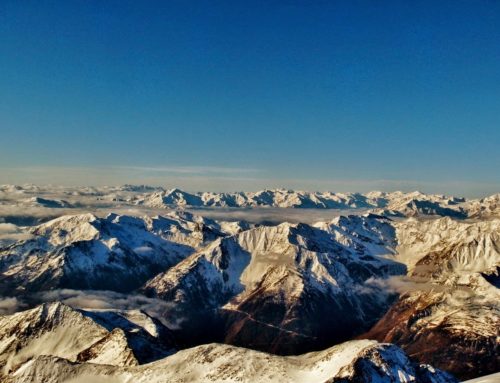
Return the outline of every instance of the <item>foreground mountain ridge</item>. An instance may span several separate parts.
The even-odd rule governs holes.
[[[6,376],[21,365],[35,357],[42,355],[58,356],[72,361],[129,366],[156,360],[175,352],[175,345],[169,330],[158,321],[139,311],[95,310],[78,310],[59,302],[44,303],[32,309],[5,316],[0,316],[0,368]]]
[[[401,349],[395,346],[366,340],[348,342],[323,351],[292,357],[280,357],[232,346],[217,344],[208,344],[181,351],[166,358],[152,363],[136,366],[132,365],[102,364],[83,362],[72,363],[66,359],[47,354],[34,357],[6,376],[6,382],[15,383],[28,381],[33,383],[92,382],[124,383],[129,381],[154,383],[167,382],[256,382],[289,382],[293,381],[308,382],[383,382],[456,383],[455,379],[444,372],[425,365],[421,365],[411,362]]]

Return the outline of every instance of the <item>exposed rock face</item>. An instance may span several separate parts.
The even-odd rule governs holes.
[[[312,226],[301,224],[284,224],[272,227],[261,227],[245,231],[237,235],[217,240],[206,248],[194,254],[166,272],[155,277],[143,287],[144,292],[175,304],[178,316],[186,317],[181,336],[188,342],[223,340],[229,343],[282,354],[318,349],[343,341],[369,327],[387,308],[392,298],[374,287],[363,286],[369,278],[382,278],[406,273],[405,265],[379,256],[384,253],[393,254],[394,231],[386,219],[371,216],[360,217],[338,218],[331,222]]]
[[[413,247],[424,251],[413,260],[409,280],[413,284],[408,292],[403,294],[382,319],[368,333],[360,336],[398,344],[412,357],[424,363],[428,363],[447,370],[464,379],[496,372],[500,367],[498,330],[500,326],[500,292],[498,283],[500,264],[500,222],[496,220],[476,223],[459,223],[446,218],[437,222],[415,223],[425,228],[420,237],[414,236],[415,241],[423,245]]]
[[[100,364],[108,364],[112,363],[118,366],[137,365],[138,362],[128,345],[126,336],[123,330],[116,328],[85,350],[81,351],[77,356],[76,360],[79,362],[86,362]]]
[[[500,327],[500,313],[497,303],[492,302],[488,305],[471,303],[456,305],[456,296],[445,297],[442,293],[416,293],[404,295],[377,324],[375,327],[361,337],[394,343],[403,348],[412,358],[446,370],[463,379],[489,374],[498,371],[500,365],[498,331]],[[458,296],[459,300],[467,298]]]
[[[421,383],[442,382],[447,382],[454,379],[448,374],[435,369],[429,365],[412,363],[406,355],[398,350],[396,346],[390,346],[386,347],[370,347],[363,350],[358,357],[349,364],[341,368],[336,377],[332,378],[327,382],[336,383],[356,383],[385,381],[390,377],[396,381],[403,382],[411,382],[413,381]],[[413,369],[408,369],[409,365]]]

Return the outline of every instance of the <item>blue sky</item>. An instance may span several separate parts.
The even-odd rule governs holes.
[[[235,190],[278,186],[319,190],[419,189],[430,192],[482,195],[500,191],[500,1],[324,1],[6,1],[0,3],[0,183],[28,182],[78,184],[151,183],[190,189]]]

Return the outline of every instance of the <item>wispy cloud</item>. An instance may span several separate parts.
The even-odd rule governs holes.
[[[473,290],[466,286],[447,286],[434,282],[428,278],[420,278],[409,276],[393,276],[386,279],[371,278],[366,281],[364,287],[367,288],[379,288],[386,292],[391,293],[403,294],[415,291],[422,292],[449,292],[460,291],[469,294],[473,294]]]
[[[32,166],[9,168],[3,168],[2,171],[13,171],[23,173],[50,173],[46,175],[59,172],[63,173],[74,172],[80,173],[93,172],[105,172],[116,171],[123,172],[158,173],[181,174],[191,174],[195,175],[214,174],[240,174],[255,173],[260,172],[260,169],[239,167],[211,166],[160,166],[111,165],[107,166],[97,166],[93,167],[81,166]]]
[[[85,291],[81,290],[63,289],[58,289],[39,293],[33,297],[39,303],[45,302],[60,301],[75,308],[88,309],[104,309],[127,310],[142,310],[161,321],[167,326],[172,329],[178,328],[183,319],[171,314],[176,305],[156,298],[150,298],[140,294],[124,294],[112,291],[96,290],[89,290]]]
[[[23,302],[21,302],[15,297],[1,297],[0,295],[0,315],[6,315],[14,313],[22,309],[26,306]]]
[[[24,240],[28,239],[32,237],[32,235],[22,230],[14,224],[1,222],[4,218],[0,218],[0,246],[5,246],[17,241]],[[4,211],[0,207],[0,217],[3,215]]]
[[[163,173],[186,174],[200,175],[207,174],[242,174],[259,172],[259,169],[247,168],[228,167],[206,166],[116,166],[110,168],[117,169],[134,171],[145,172]]]

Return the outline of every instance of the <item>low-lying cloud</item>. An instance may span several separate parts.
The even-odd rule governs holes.
[[[12,314],[26,307],[26,306],[27,305],[20,301],[15,297],[0,297],[0,315],[7,315]]]
[[[26,232],[20,228],[16,225],[11,223],[0,223],[0,246],[5,246],[10,244],[21,240],[25,240],[31,238],[32,236],[31,234]]]
[[[399,275],[401,276],[392,276],[386,279],[370,278],[365,282],[364,288],[370,289],[375,288],[389,293],[402,294],[408,293],[416,291],[421,292],[450,292],[458,290],[462,290],[466,292],[472,291],[468,288],[459,286],[451,287],[431,282],[429,279]]]
[[[309,224],[321,221],[329,221],[336,217],[343,215],[354,214],[358,215],[366,213],[367,209],[348,210],[336,209],[322,209],[284,208],[260,207],[254,208],[195,208],[185,209],[194,214],[199,215],[204,217],[221,221],[246,221],[250,223],[263,224],[278,224],[284,222],[299,223],[307,223]]]
[[[97,290],[82,290],[60,289],[38,293],[34,298],[40,303],[56,301],[60,301],[72,307],[82,309],[97,309],[120,310],[141,310],[161,321],[165,325],[171,329],[178,329],[183,319],[178,317],[174,313],[175,304],[155,298],[150,298],[140,294],[125,294],[111,291]]]

